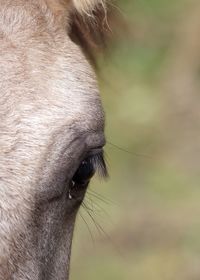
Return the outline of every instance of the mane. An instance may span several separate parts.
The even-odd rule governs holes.
[[[105,1],[101,0],[74,0],[73,3],[75,8],[72,12],[70,22],[70,35],[71,39],[81,47],[86,55],[92,63],[96,65],[96,55],[105,48],[108,37],[109,32],[108,19],[108,7]]]

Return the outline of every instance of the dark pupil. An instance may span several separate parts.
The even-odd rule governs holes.
[[[83,185],[89,182],[89,181],[94,174],[95,173],[95,169],[93,164],[91,158],[88,158],[83,161],[82,162],[75,174],[73,178],[74,183],[76,184]]]

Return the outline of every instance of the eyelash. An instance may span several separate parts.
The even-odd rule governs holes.
[[[94,170],[98,173],[99,176],[103,178],[107,178],[108,177],[108,173],[107,168],[104,157],[104,155],[103,151],[99,153],[89,157],[90,162],[93,166]]]

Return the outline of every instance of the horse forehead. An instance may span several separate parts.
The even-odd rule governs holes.
[[[30,10],[24,8],[23,1],[17,1],[20,6],[9,5],[8,17],[1,17],[0,52],[0,114],[4,124],[8,121],[10,128],[16,124],[16,117],[19,124],[28,121],[33,126],[39,124],[47,129],[52,124],[57,126],[73,122],[79,123],[79,127],[94,130],[103,129],[104,118],[103,114],[96,81],[94,73],[81,51],[71,40],[68,36],[66,30],[57,22],[50,19],[53,15],[47,11],[32,19],[31,9],[35,9],[34,5],[30,6]],[[16,26],[10,19],[13,14],[17,19],[21,17],[21,20],[16,20]],[[6,6],[7,8],[7,1],[0,0]],[[3,6],[0,9],[0,14],[4,11]]]
[[[23,119],[27,119],[45,123],[58,121],[58,125],[70,120],[75,122],[79,121],[82,126],[87,126],[93,129],[103,128],[104,118],[102,108],[95,76],[89,64],[86,60],[77,46],[65,35],[65,40],[61,43],[46,44],[42,41],[29,48],[28,46],[24,48],[14,47],[3,49],[3,43],[1,46],[2,51],[0,56],[1,96],[0,105],[2,114],[4,118],[11,118],[8,108],[11,108],[14,113],[23,115]]]
[[[102,133],[104,125],[104,119],[101,104],[94,89],[89,95],[87,89],[78,90],[75,82],[74,86],[70,85],[71,89],[59,89],[54,93],[51,86],[48,87],[46,93],[45,91],[37,93],[33,92],[36,96],[30,96],[30,92],[24,92],[22,98],[13,97],[9,96],[3,106],[0,105],[1,112],[0,114],[3,121],[0,127],[2,127],[1,132],[9,128],[7,136],[15,130],[23,131],[39,139],[41,134],[44,139],[44,132],[47,138],[56,131],[65,130],[65,133],[69,129],[74,131],[73,135],[77,134],[81,134],[84,132],[98,132]],[[7,127],[4,126],[8,123]]]
[[[104,118],[98,87],[94,73],[89,64],[85,59],[80,50],[69,40],[68,41],[60,53],[59,51],[59,47],[56,49],[56,53],[50,50],[45,52],[44,57],[42,56],[37,61],[31,58],[30,84],[32,83],[34,89],[32,94],[30,94],[31,90],[28,87],[24,94],[23,98],[28,106],[32,105],[32,111],[35,112],[35,108],[40,108],[45,111],[49,110],[50,114],[46,114],[54,120],[56,118],[63,120],[69,120],[82,123],[89,126],[94,129],[103,124]],[[35,55],[38,57],[34,52],[30,52],[30,56],[34,57]]]

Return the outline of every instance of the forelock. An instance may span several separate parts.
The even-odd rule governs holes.
[[[103,0],[73,0],[73,3],[75,8],[78,12],[82,14],[85,13],[89,14],[95,10],[98,6],[102,6],[102,8],[106,9],[105,1]]]
[[[83,50],[92,63],[96,64],[96,57],[97,53],[105,47],[108,37],[109,32],[108,19],[109,21],[108,15],[108,11],[106,1],[102,0],[73,0],[74,10],[71,15],[70,26],[71,26],[70,31],[70,36]]]

